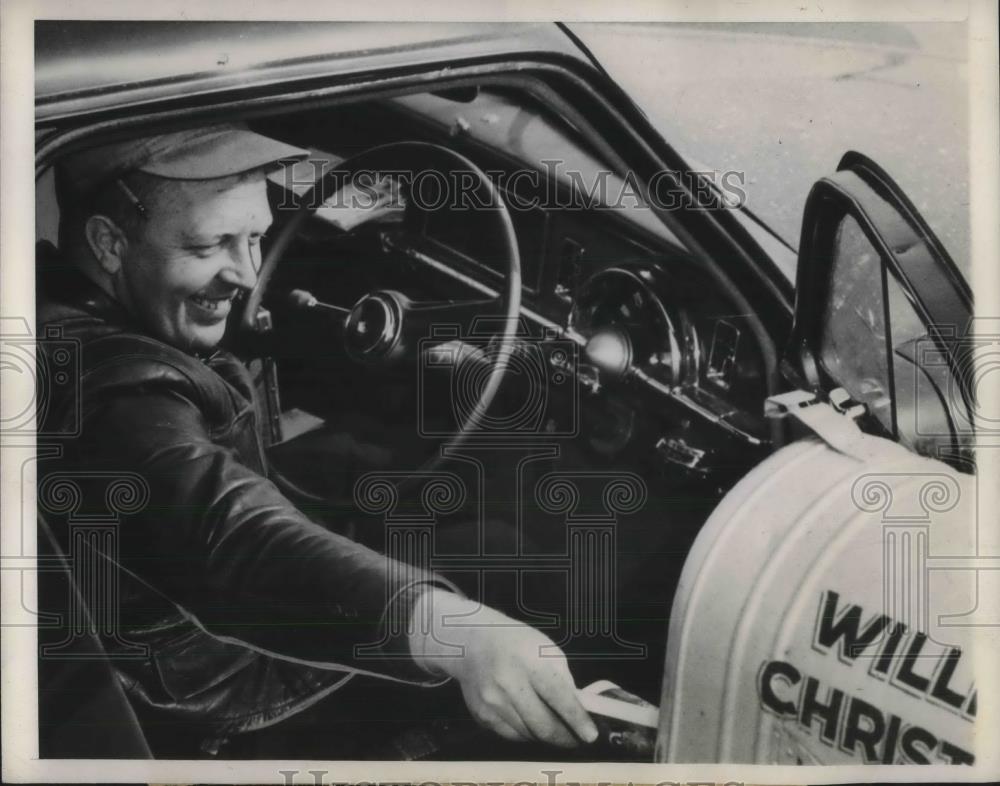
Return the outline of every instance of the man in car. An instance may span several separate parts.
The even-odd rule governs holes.
[[[81,341],[82,430],[59,462],[60,469],[138,473],[150,488],[144,509],[122,516],[117,548],[121,577],[121,627],[107,648],[154,751],[172,755],[224,752],[232,740],[287,721],[339,688],[348,673],[363,673],[416,684],[457,680],[468,709],[478,721],[504,737],[570,746],[597,738],[597,731],[578,699],[565,658],[544,634],[459,594],[440,578],[398,564],[309,520],[268,480],[251,380],[243,363],[219,346],[231,309],[256,280],[263,238],[272,221],[265,172],[308,153],[239,127],[225,125],[169,133],[83,151],[61,162],[56,172],[60,217],[59,256],[40,271],[39,329],[61,328],[63,337]],[[101,491],[89,489],[81,472],[84,505],[99,505]],[[64,418],[69,402],[55,401],[46,416]],[[117,658],[137,645],[147,645],[148,657]],[[336,694],[324,703],[336,709]]]

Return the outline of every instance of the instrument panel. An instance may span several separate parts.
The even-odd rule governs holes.
[[[588,375],[601,381],[590,390],[603,393],[610,409],[621,412],[623,401],[631,401],[627,420],[643,419],[646,428],[630,427],[631,441],[644,440],[666,461],[697,472],[710,473],[728,451],[733,457],[746,448],[764,448],[768,437],[762,411],[766,390],[762,359],[746,323],[693,267],[680,259],[625,262],[596,271],[575,290],[567,325],[585,341],[582,364],[593,366]],[[603,405],[596,399],[592,405],[598,409]]]
[[[656,291],[654,270],[640,266],[634,269],[614,266],[601,271],[590,278],[575,296],[569,319],[569,326],[588,339],[607,330],[619,336],[626,355],[625,361],[633,368],[640,369],[652,378],[670,386],[681,385],[697,379],[700,353],[696,330],[684,311],[669,308]]]
[[[710,477],[718,467],[746,469],[747,461],[768,448],[769,429],[762,413],[767,392],[763,359],[746,315],[737,312],[712,279],[681,249],[655,251],[614,226],[580,221],[578,216],[550,214],[549,231],[541,244],[541,271],[525,288],[521,315],[548,333],[575,341],[580,350],[578,368],[559,368],[574,375],[582,393],[582,411],[589,416],[583,432],[603,454],[617,456],[633,450],[658,456],[668,464]],[[466,275],[481,278],[485,260],[474,255],[474,249],[425,231],[424,236]],[[498,292],[503,281],[489,285]]]

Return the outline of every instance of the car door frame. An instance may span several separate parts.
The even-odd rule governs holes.
[[[842,158],[835,173],[816,182],[809,195],[804,213],[797,271],[795,317],[786,361],[802,375],[801,382],[815,392],[826,394],[840,383],[821,360],[821,344],[833,273],[834,238],[844,218],[853,217],[878,254],[884,293],[886,275],[892,275],[928,330],[928,337],[947,360],[952,377],[958,384],[967,421],[971,423],[974,391],[970,389],[972,354],[963,350],[964,339],[973,315],[973,295],[958,267],[904,192],[878,164],[857,151],[848,151]],[[887,312],[884,319],[888,325],[891,317]]]

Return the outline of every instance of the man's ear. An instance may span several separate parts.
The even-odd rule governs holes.
[[[85,235],[89,246],[96,260],[105,273],[112,276],[116,275],[121,268],[128,248],[128,242],[124,232],[113,220],[103,215],[97,214],[88,218],[85,227]]]

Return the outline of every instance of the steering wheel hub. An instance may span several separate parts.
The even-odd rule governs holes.
[[[347,352],[357,359],[386,359],[399,344],[401,317],[400,305],[388,292],[374,292],[364,296],[353,306],[346,322],[345,341]]]

